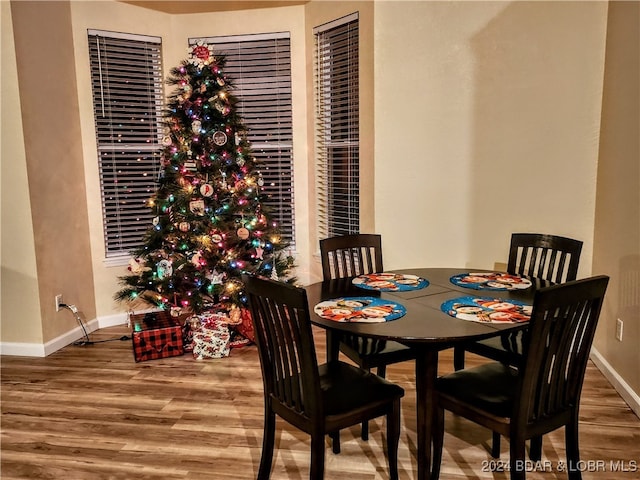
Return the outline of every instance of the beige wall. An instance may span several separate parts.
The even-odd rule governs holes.
[[[635,392],[640,392],[640,350],[637,345],[640,335],[640,111],[640,2],[615,2],[609,6],[606,70],[604,81],[603,108],[595,224],[593,273],[609,274],[611,278],[594,346],[602,356]],[[615,339],[617,318],[624,320],[622,343]]]
[[[17,153],[23,144],[27,170],[29,202],[21,206],[9,201],[9,206],[16,208],[14,215],[22,215],[25,222],[30,217],[32,223],[40,307],[40,317],[15,317],[15,313],[27,302],[37,302],[23,291],[2,299],[9,304],[10,317],[3,320],[3,340],[5,329],[24,342],[32,341],[36,327],[22,330],[22,324],[29,326],[41,323],[40,341],[48,342],[77,326],[75,318],[67,311],[55,312],[54,296],[61,292],[66,302],[77,304],[83,316],[94,319],[96,314],[89,243],[84,171],[80,137],[74,55],[71,34],[71,17],[68,2],[11,2],[11,8],[15,47],[15,67],[19,88],[11,88],[19,98],[21,107],[13,121],[22,121],[23,138],[18,136],[9,140]],[[3,265],[21,251],[19,246],[13,251],[3,251]]]
[[[375,10],[375,114],[376,225],[386,240],[385,263],[392,268],[407,267],[414,264],[492,268],[495,262],[506,262],[510,234],[517,231],[551,233],[584,240],[579,276],[590,274],[595,200],[595,184],[606,21],[606,2],[391,2],[379,1]]]
[[[0,330],[3,342],[20,342],[42,344],[43,339],[34,235],[32,223],[26,160],[24,147],[17,73],[10,4],[2,1],[0,9],[2,43],[1,94],[1,199],[1,216],[2,220],[1,235],[1,319]]]

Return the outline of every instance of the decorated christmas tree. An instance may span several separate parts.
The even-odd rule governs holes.
[[[175,87],[168,99],[162,142],[163,148],[158,188],[148,202],[154,217],[142,246],[134,252],[129,266],[130,274],[120,277],[122,288],[114,297],[121,301],[143,300],[148,304],[177,313],[201,313],[211,308],[232,308],[245,303],[241,274],[250,273],[290,282],[296,281],[288,277],[293,264],[292,256],[284,254],[287,245],[262,200],[264,181],[260,172],[260,166],[252,155],[246,128],[238,114],[231,81],[224,74],[225,57],[215,55],[211,46],[200,42],[189,48],[189,58],[173,69],[166,83]]]

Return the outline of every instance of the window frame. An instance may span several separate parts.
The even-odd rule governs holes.
[[[314,82],[316,121],[316,179],[318,232],[320,239],[344,234],[359,233],[361,225],[360,214],[360,192],[359,83],[359,13],[355,12],[314,28]]]
[[[126,263],[130,257],[130,252],[143,244],[143,236],[152,222],[153,214],[147,202],[157,188],[157,178],[160,171],[162,123],[165,105],[162,57],[162,39],[158,37],[92,29],[87,29],[87,38],[89,53],[89,64],[101,200],[105,264],[118,265]],[[140,69],[139,55],[142,54],[146,68]],[[120,71],[128,72],[135,69],[136,75],[120,75]],[[142,128],[137,127],[138,122],[146,126]],[[109,71],[109,65],[116,67]]]

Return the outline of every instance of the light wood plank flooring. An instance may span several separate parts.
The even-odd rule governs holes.
[[[117,339],[88,346],[69,346],[46,358],[2,357],[1,384],[1,479],[105,479],[168,480],[177,479],[246,480],[255,479],[260,458],[263,419],[261,374],[255,346],[235,350],[225,359],[197,361],[190,355],[135,364],[130,341],[117,340],[128,333],[125,326],[106,328],[92,334],[92,340]],[[640,479],[640,421],[592,364],[588,368],[581,408],[580,440],[585,480]],[[508,473],[493,471],[489,452],[491,433],[460,418],[447,415],[442,480],[473,479],[509,479]],[[372,422],[369,442],[359,439],[359,426],[342,433],[342,454],[334,455],[327,447],[325,479],[371,480],[388,478],[383,449],[384,421]],[[387,377],[405,387],[400,453],[400,479],[415,479],[415,397],[413,361],[389,367]],[[279,419],[272,479],[308,479],[309,438]],[[526,477],[535,480],[566,479],[566,474],[558,470],[558,462],[564,461],[564,431],[560,430],[544,437],[542,462]],[[452,370],[451,350],[440,353],[441,373]],[[316,331],[318,358],[324,359],[324,333]],[[502,461],[508,463],[508,442],[503,440]],[[469,356],[468,366],[478,362],[480,358]]]

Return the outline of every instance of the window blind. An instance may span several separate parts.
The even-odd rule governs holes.
[[[358,38],[358,14],[355,13],[314,29],[315,43],[315,76],[317,172],[316,171],[319,235],[323,238],[359,232],[359,83]]]
[[[153,214],[146,204],[157,188],[161,149],[160,140],[163,102],[162,55],[160,38],[93,30],[89,30],[88,35],[92,88],[102,201],[106,258],[125,255],[142,244],[144,234],[151,224]]]
[[[271,210],[271,215],[278,223],[284,238],[291,244],[295,244],[294,217],[294,196],[292,134],[292,102],[290,36],[288,32],[249,35],[199,38],[188,39],[191,45],[201,40],[214,46],[214,55],[224,55],[226,59],[225,72],[234,87],[234,94],[238,99],[238,110],[248,131],[247,139],[251,145],[254,157],[262,164],[258,168],[264,179],[264,205]]]

